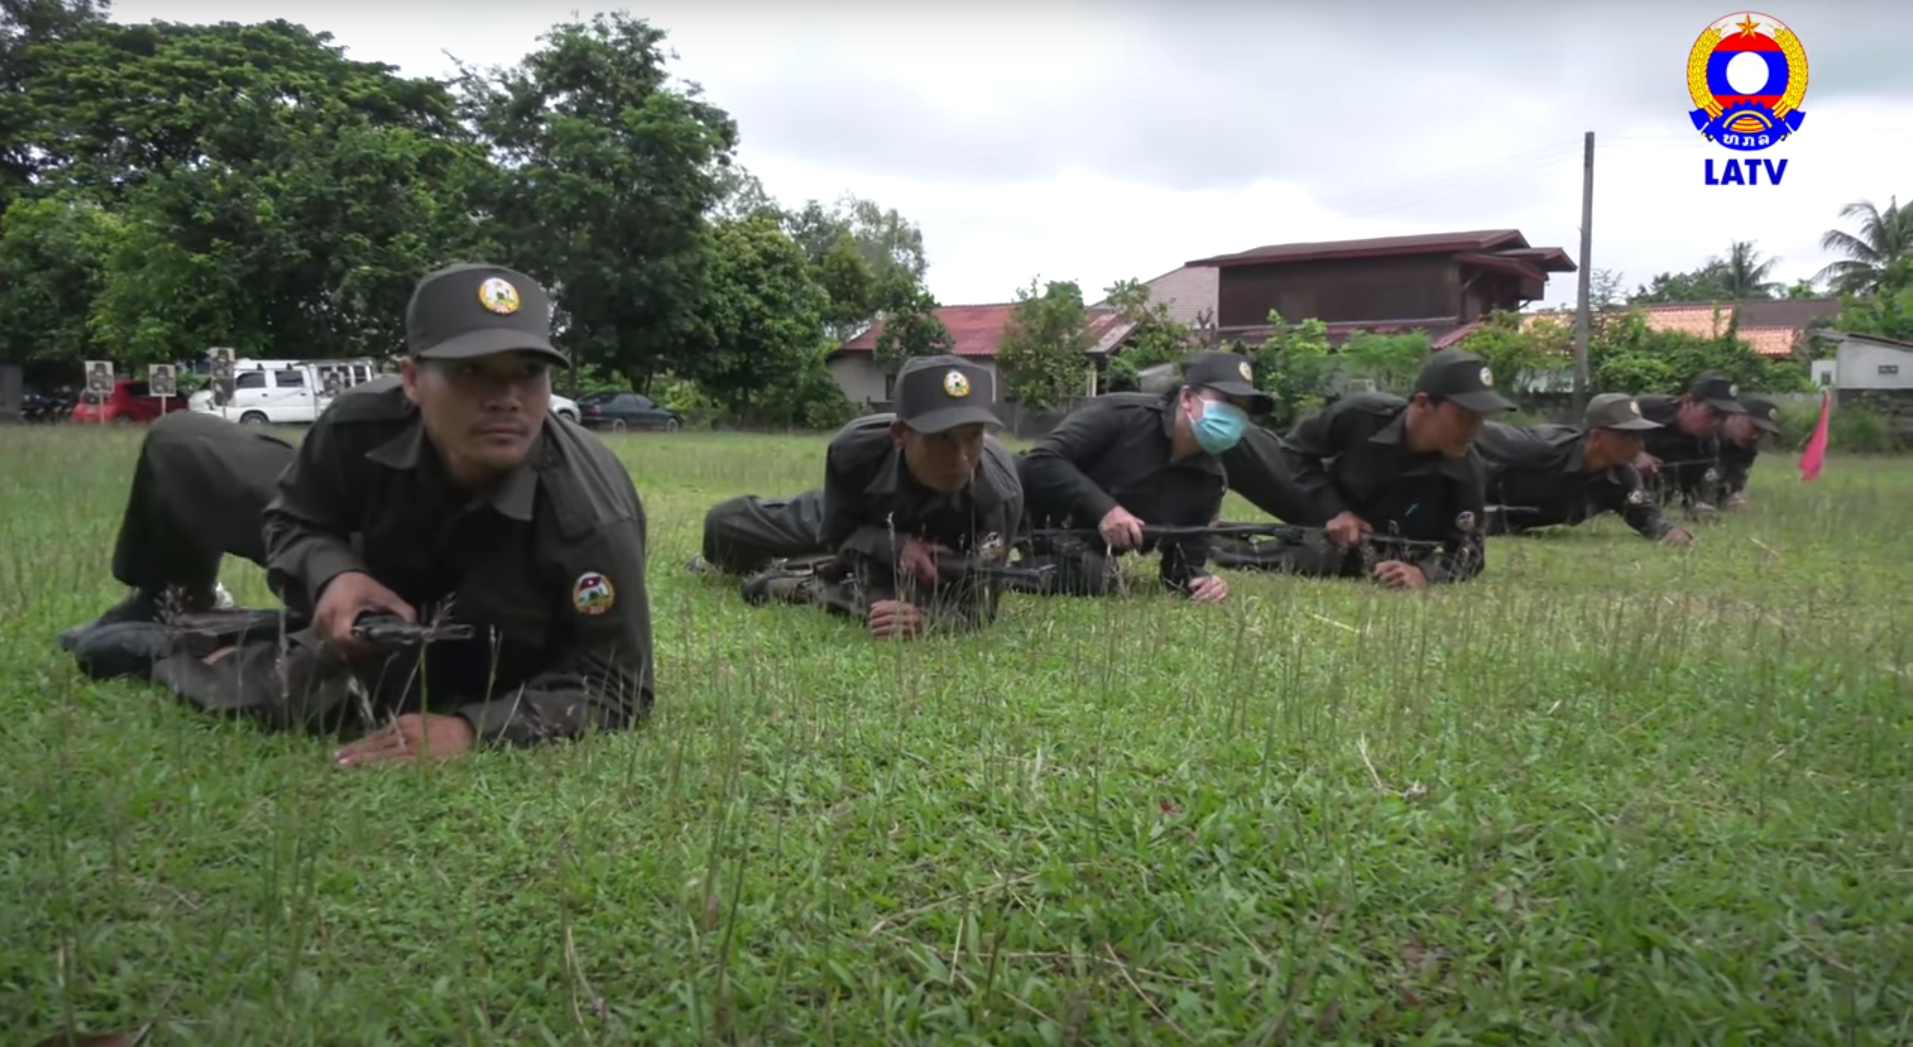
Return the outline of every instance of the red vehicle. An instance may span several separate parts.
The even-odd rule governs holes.
[[[150,395],[147,381],[140,380],[117,379],[112,392],[103,398],[93,391],[82,391],[72,410],[69,421],[77,423],[129,425],[151,423],[162,414],[161,398]],[[189,409],[186,397],[176,396],[165,399],[165,413]]]

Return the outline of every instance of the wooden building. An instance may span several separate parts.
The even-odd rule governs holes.
[[[1560,248],[1530,246],[1518,230],[1506,229],[1329,242],[1272,245],[1188,262],[1186,267],[1218,269],[1216,324],[1221,338],[1256,342],[1267,336],[1269,312],[1279,312],[1286,320],[1319,319],[1330,326],[1331,341],[1338,342],[1359,329],[1383,333],[1424,330],[1439,344],[1452,344],[1494,310],[1516,311],[1543,296],[1549,274],[1575,272],[1576,266]]]

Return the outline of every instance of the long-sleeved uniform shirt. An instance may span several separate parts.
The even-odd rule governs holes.
[[[1250,425],[1237,444],[1220,455],[1227,477],[1229,487],[1259,509],[1284,522],[1299,526],[1321,526],[1327,520],[1317,518],[1318,502],[1297,486],[1291,473],[1292,463],[1285,451],[1280,437],[1258,426]]]
[[[431,643],[412,686],[433,704],[467,718],[482,741],[524,744],[579,735],[588,729],[622,729],[650,709],[655,691],[646,569],[647,517],[627,472],[606,447],[582,429],[552,416],[523,462],[486,493],[468,496],[451,485],[420,419],[394,377],[355,386],[336,400],[307,434],[263,518],[269,584],[292,611],[310,616],[328,583],[345,572],[365,572],[412,605],[424,620],[443,609],[447,620],[474,626],[472,639]]]
[[[1587,469],[1585,457],[1587,432],[1569,425],[1508,426],[1490,421],[1485,423],[1474,444],[1484,463],[1487,494],[1490,502],[1508,507],[1507,523],[1510,530],[1577,524],[1605,512],[1616,512],[1640,535],[1659,540],[1675,527],[1665,519],[1632,464],[1622,464],[1597,473]]]
[[[1482,571],[1485,504],[1483,465],[1472,446],[1464,458],[1452,459],[1439,454],[1415,455],[1407,448],[1405,427],[1407,400],[1385,394],[1367,393],[1346,397],[1300,422],[1283,441],[1294,483],[1314,504],[1314,517],[1325,523],[1347,511],[1366,521],[1377,535],[1443,543],[1441,550],[1415,559],[1399,558],[1419,568],[1430,584],[1475,578]]]
[[[872,599],[897,599],[914,587],[898,576],[898,557],[905,543],[913,538],[951,550],[962,560],[1002,563],[1017,539],[1024,512],[1024,495],[1012,455],[993,438],[985,436],[982,459],[969,485],[954,494],[942,494],[924,485],[911,474],[902,451],[889,436],[894,416],[885,414],[858,419],[841,429],[827,449],[821,528],[822,546],[856,568]],[[958,570],[940,572],[940,581],[918,608],[935,619],[962,620],[976,625],[995,616],[998,590]]]
[[[1017,461],[1033,525],[1039,528],[1093,529],[1118,505],[1150,526],[1205,527],[1215,522],[1226,491],[1226,473],[1217,457],[1202,451],[1177,461],[1173,442],[1177,394],[1114,393],[1095,398],[1073,412]],[[1196,580],[1207,575],[1209,540],[1205,537],[1178,537],[1159,541],[1145,540],[1140,552],[1161,552],[1159,575],[1165,585],[1186,593]]]
[[[1651,395],[1638,398],[1642,416],[1661,425],[1661,429],[1644,431],[1644,451],[1663,462],[1660,478],[1652,485],[1663,494],[1678,492],[1685,504],[1711,503],[1720,475],[1718,464],[1720,445],[1719,437],[1695,438],[1680,430],[1677,425],[1680,398],[1664,395]]]
[[[1720,440],[1717,457],[1719,465],[1720,487],[1723,498],[1743,493],[1749,480],[1751,471],[1759,452],[1759,445],[1742,445],[1730,440]]]

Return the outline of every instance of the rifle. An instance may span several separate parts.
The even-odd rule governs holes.
[[[1054,564],[1032,567],[955,557],[938,557],[937,564],[940,583],[952,584],[974,579],[998,582],[1030,584],[1042,582],[1055,572]],[[834,555],[781,561],[775,569],[794,575],[808,575],[830,581],[840,578],[851,569],[849,564]]]
[[[1204,526],[1143,525],[1142,529],[1144,541],[1194,537],[1276,538],[1291,543],[1299,543],[1311,536],[1327,534],[1325,529],[1286,524],[1243,524],[1229,523]],[[1031,530],[1027,536],[1033,539],[1059,539],[1089,542],[1102,541],[1101,533],[1095,528],[1052,528]],[[1370,532],[1362,536],[1362,543],[1409,549],[1440,550],[1445,544],[1439,541],[1402,538]]]
[[[364,614],[353,623],[353,638],[377,647],[395,649],[418,647],[434,642],[470,639],[475,633],[470,624],[449,623],[426,625],[411,623],[393,615]]]

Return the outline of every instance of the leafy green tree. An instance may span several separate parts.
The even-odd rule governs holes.
[[[852,338],[885,314],[902,311],[921,314],[920,303],[929,296],[922,283],[927,267],[920,228],[895,211],[847,193],[829,208],[814,199],[785,215],[786,228],[818,269],[818,279],[831,294],[832,303],[826,314],[827,329],[838,342]]]
[[[0,0],[0,214],[35,181],[47,158],[39,138],[35,111],[41,103],[33,93],[45,48],[72,38],[93,25],[105,24],[110,5],[102,0]]]
[[[1841,218],[1860,219],[1858,233],[1837,229],[1826,231],[1821,240],[1822,249],[1846,255],[1844,259],[1829,264],[1816,274],[1815,281],[1828,283],[1836,293],[1851,295],[1864,295],[1877,292],[1893,266],[1913,258],[1913,208],[1901,208],[1895,196],[1883,212],[1870,201],[1857,201],[1846,205],[1839,213]]]
[[[554,26],[537,49],[512,68],[483,71],[460,67],[463,112],[489,141],[500,170],[484,197],[502,260],[526,271],[552,287],[558,308],[559,339],[578,361],[618,369],[639,389],[656,373],[702,370],[687,358],[710,323],[697,315],[713,302],[707,294],[707,216],[725,195],[718,171],[736,146],[734,120],[693,88],[674,85],[666,67],[665,32],[622,12]]]
[[[1383,334],[1361,331],[1350,336],[1341,347],[1339,353],[1342,373],[1348,377],[1361,377],[1373,381],[1378,390],[1399,394],[1411,389],[1423,363],[1430,351],[1431,341],[1426,332],[1419,331],[1397,334]]]
[[[1086,390],[1092,369],[1085,353],[1095,343],[1088,328],[1088,316],[1079,285],[1069,281],[1033,281],[1016,292],[1017,304],[1011,313],[1007,329],[998,350],[998,366],[1003,371],[1006,392],[1028,410],[1041,413],[1055,408]]]
[[[1149,287],[1134,278],[1115,282],[1105,289],[1106,303],[1116,310],[1121,322],[1132,325],[1120,351],[1107,363],[1106,384],[1112,390],[1137,388],[1139,372],[1161,364],[1178,362],[1198,344],[1197,332],[1191,325],[1175,320],[1167,304],[1152,300]]]
[[[1519,401],[1522,392],[1545,373],[1571,368],[1573,364],[1573,331],[1568,325],[1550,318],[1525,323],[1521,313],[1496,311],[1484,318],[1482,325],[1463,339],[1459,347],[1481,356],[1488,364],[1496,378],[1496,385],[1504,395]]]
[[[919,284],[910,281],[900,273],[895,273],[880,303],[882,328],[876,340],[874,359],[881,368],[893,374],[908,358],[955,353],[955,341],[935,311],[940,307],[935,297]]]
[[[781,228],[775,215],[759,213],[716,222],[711,232],[707,303],[699,315],[701,342],[692,373],[701,390],[729,414],[761,424],[786,426],[810,424],[817,416],[828,420],[842,415],[830,398],[848,403],[824,364],[831,345],[823,336],[822,315],[829,297],[814,279],[803,251]]]
[[[112,355],[88,323],[94,302],[106,282],[106,265],[125,233],[124,224],[108,211],[89,201],[62,196],[17,198],[0,218],[0,362],[74,361]]]
[[[1636,393],[1682,394],[1695,376],[1703,371],[1720,371],[1743,389],[1779,393],[1811,389],[1807,365],[1793,360],[1771,360],[1758,354],[1738,337],[1738,322],[1730,322],[1718,337],[1701,337],[1677,331],[1655,331],[1638,310],[1604,316],[1591,334],[1589,349],[1591,379],[1596,390]]]
[[[244,353],[314,356],[391,351],[401,343],[403,307],[421,273],[467,253],[483,240],[464,191],[487,164],[481,147],[463,136],[443,85],[398,77],[389,66],[350,61],[325,36],[282,21],[245,25],[119,24],[84,20],[70,34],[30,47],[32,81],[11,122],[26,127],[37,152],[32,194],[91,201],[114,215],[123,231],[103,260],[104,278],[88,311],[96,339],[122,362],[198,355],[211,345],[230,345]]]
[[[1260,347],[1250,352],[1262,387],[1272,398],[1274,406],[1264,424],[1271,428],[1286,429],[1323,406],[1329,398],[1338,364],[1331,354],[1326,325],[1315,318],[1290,323],[1274,310],[1269,315],[1271,332]]]

